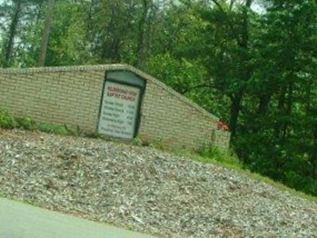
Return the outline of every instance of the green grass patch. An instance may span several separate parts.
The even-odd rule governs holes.
[[[224,148],[213,146],[206,146],[197,151],[198,156],[197,160],[208,163],[210,161],[208,160],[216,161],[222,164],[226,164],[229,167],[235,168],[239,168],[244,169],[243,164],[241,164],[236,154],[232,151]]]
[[[28,117],[25,117],[21,118],[15,118],[16,123],[16,127],[21,128],[19,129],[31,130],[35,130],[37,126],[35,122],[35,121]]]
[[[307,191],[300,191],[292,188],[278,181],[276,181],[270,178],[254,172],[250,171],[246,166],[241,163],[236,155],[232,151],[214,147],[207,147],[195,153],[187,151],[176,151],[175,153],[189,159],[200,162],[205,163],[209,163],[224,167],[225,168],[234,170],[253,179],[270,185],[278,189],[278,190],[287,192],[295,196],[298,196],[307,200],[317,203],[317,197],[309,194],[310,193],[304,193]]]
[[[205,146],[196,151],[192,151],[185,149],[172,149],[169,147],[167,147],[160,143],[149,143],[149,146],[163,151],[169,152],[187,159],[203,163],[209,163],[224,167],[228,169],[231,169],[236,171],[258,181],[266,183],[282,191],[286,191],[293,195],[301,197],[310,201],[317,202],[317,196],[315,196],[311,193],[312,189],[309,190],[302,186],[301,185],[301,190],[295,190],[296,187],[289,183],[292,181],[300,182],[302,178],[290,179],[282,182],[273,180],[273,179],[250,170],[247,165],[243,164],[239,159],[237,155],[231,150],[213,146]],[[138,138],[131,143],[138,146],[143,146],[143,142]],[[316,181],[313,183],[305,183],[310,185],[310,187],[314,187],[317,185]]]
[[[73,132],[64,125],[59,125],[44,123],[39,123],[36,128],[40,131],[53,134],[64,135],[74,135],[74,132]]]
[[[18,125],[14,117],[9,114],[8,111],[1,109],[0,110],[0,126],[1,128],[10,129],[16,128]]]
[[[18,128],[16,129],[33,130],[31,131],[36,130],[48,133],[62,135],[76,135],[77,131],[70,130],[66,125],[61,125],[46,123],[39,122],[35,122],[32,118],[28,117],[15,117],[10,114],[7,110],[0,109],[0,128],[11,129]]]

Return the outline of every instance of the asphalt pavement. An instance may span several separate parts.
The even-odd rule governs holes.
[[[19,202],[6,199],[0,197],[0,238],[155,238],[152,236],[139,233],[104,224],[98,223],[76,217],[55,212],[33,206]]]

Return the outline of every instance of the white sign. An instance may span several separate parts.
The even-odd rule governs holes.
[[[135,129],[138,110],[140,92],[139,88],[122,84],[109,81],[106,81],[104,91],[103,101],[102,104],[98,130],[99,133],[114,137],[126,139],[132,139],[134,136]]]

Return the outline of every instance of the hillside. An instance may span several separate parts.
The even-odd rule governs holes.
[[[129,228],[163,237],[252,237],[256,236],[273,237],[317,237],[317,204],[279,190],[267,184],[255,180],[238,172],[212,164],[203,164],[153,149],[120,144],[95,139],[64,137],[34,132],[0,130],[0,192],[3,196],[32,203],[50,209],[64,212],[95,220]]]

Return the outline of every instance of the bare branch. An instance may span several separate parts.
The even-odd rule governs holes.
[[[229,8],[231,11],[233,7],[235,2],[237,1],[235,0],[231,0],[230,3]]]
[[[225,13],[224,9],[223,8],[220,3],[216,0],[212,0],[212,1],[219,9],[220,10]]]

